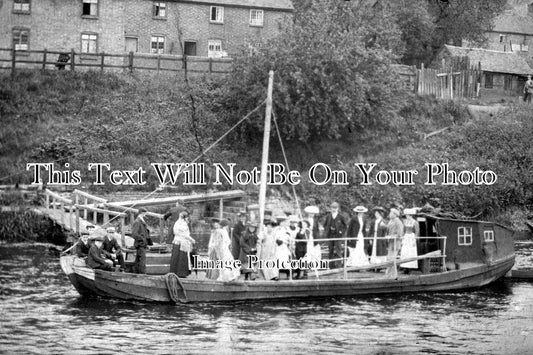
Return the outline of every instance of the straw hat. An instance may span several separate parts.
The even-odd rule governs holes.
[[[300,221],[298,217],[295,215],[290,215],[289,218],[289,222],[292,223],[298,223]]]
[[[400,211],[396,208],[392,208],[391,207],[390,212],[394,214],[398,217],[401,215]]]
[[[368,209],[366,207],[362,206],[356,206],[353,210],[354,212],[359,213],[364,213],[368,212]]]
[[[312,214],[319,214],[319,208],[316,206],[307,206],[304,210],[305,213]]]
[[[102,236],[98,235],[94,235],[90,236],[88,240],[91,241],[102,241],[104,240]]]
[[[268,218],[266,218],[263,223],[265,225],[267,225],[276,226],[277,224],[275,220]]]
[[[115,233],[116,231],[117,230],[113,227],[111,226],[107,228],[106,231],[108,233]]]
[[[404,215],[415,215],[417,212],[415,208],[407,208],[403,210]]]

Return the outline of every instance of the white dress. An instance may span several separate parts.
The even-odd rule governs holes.
[[[291,258],[291,253],[289,248],[290,242],[290,236],[286,228],[282,227],[279,227],[274,230],[274,236],[276,240],[276,249],[275,256],[276,254],[276,259],[280,261],[280,263],[284,261],[289,262]],[[278,244],[278,240],[282,242],[282,244]]]
[[[358,232],[357,240],[355,248],[348,247],[349,251],[349,256],[346,263],[347,267],[353,267],[366,266],[370,264],[368,256],[365,251],[364,246],[363,224],[363,220],[359,220],[360,228]]]
[[[233,256],[230,249],[231,247],[231,241],[228,233],[226,229],[222,228],[220,231],[221,236],[222,237],[215,241],[215,246],[214,246],[218,260],[221,260],[227,262],[233,262],[234,260]],[[239,277],[240,273],[240,268],[226,267],[222,268],[217,279],[219,281],[230,281],[234,280]]]
[[[415,220],[411,221],[408,220],[404,222],[405,228],[405,233],[402,239],[400,254],[400,258],[403,259],[412,257],[416,257],[417,255],[416,222]],[[418,269],[418,260],[409,262],[400,264],[400,267],[405,268]]]

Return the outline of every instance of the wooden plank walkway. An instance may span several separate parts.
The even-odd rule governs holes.
[[[76,213],[72,213],[64,210],[63,208],[59,208],[55,209],[43,207],[39,207],[35,209],[36,213],[42,214],[53,220],[55,223],[59,225],[64,229],[70,232],[76,232]],[[105,232],[105,230],[98,225],[96,225],[80,217],[79,221],[79,225],[80,231],[86,231],[88,226],[94,226],[96,231],[100,231]]]

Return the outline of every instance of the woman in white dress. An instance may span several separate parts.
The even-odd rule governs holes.
[[[404,214],[406,218],[403,223],[404,223],[404,235],[402,238],[400,254],[400,258],[403,259],[417,256],[417,239],[416,239],[419,235],[419,228],[418,223],[413,216],[417,213],[415,209],[405,209]],[[400,267],[404,269],[407,273],[411,269],[418,269],[418,261],[417,260],[404,263],[400,264]]]
[[[365,247],[364,239],[365,227],[365,213],[369,210],[363,206],[357,206],[352,210],[357,213],[350,223],[348,230],[351,231],[352,236],[356,235],[356,243],[355,248],[348,247],[349,252],[349,256],[347,260],[347,266],[351,267],[366,266],[370,264],[368,255],[366,254]]]
[[[259,259],[263,261],[271,261],[275,262],[277,257],[276,253],[277,249],[276,238],[274,230],[275,222],[269,219],[265,219],[264,223],[265,227],[263,231],[259,234],[258,239],[258,243],[261,247],[259,253]],[[279,280],[279,269],[275,268],[261,268],[261,272],[265,280]]]
[[[220,238],[216,239],[214,247],[216,254],[218,260],[222,260],[226,265],[233,265],[234,259],[231,250],[231,240],[229,236],[228,228],[229,224],[227,220],[223,219],[220,223],[221,228],[220,231]],[[219,281],[230,281],[234,280],[239,277],[240,273],[240,268],[236,268],[227,266],[220,270],[220,273],[217,279]]]

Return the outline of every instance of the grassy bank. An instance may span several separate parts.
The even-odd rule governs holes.
[[[0,184],[29,183],[32,175],[25,171],[27,162],[57,162],[56,167],[66,170],[81,170],[83,184],[96,193],[137,189],[152,192],[158,182],[149,162],[188,162],[196,157],[226,131],[236,119],[224,100],[225,83],[223,78],[194,77],[187,85],[181,77],[136,76],[104,73],[76,73],[66,72],[20,72],[12,82],[6,75],[0,78],[0,122],[4,128],[0,134]],[[357,204],[386,205],[396,202],[405,206],[430,204],[444,209],[460,211],[466,215],[497,216],[505,223],[521,224],[533,202],[532,145],[533,124],[528,109],[507,110],[482,121],[472,120],[464,107],[451,102],[441,102],[428,98],[422,99],[404,92],[401,107],[388,118],[386,127],[347,132],[339,139],[315,139],[306,143],[296,140],[284,142],[291,169],[301,170],[304,180],[296,189],[304,200],[325,205],[335,199],[350,207]],[[241,170],[260,165],[261,141],[249,142],[242,138],[243,130],[237,130],[198,161],[208,164],[235,162]],[[476,169],[493,170],[499,179],[493,186],[462,186],[424,185],[426,162],[449,163],[450,168],[459,171]],[[147,170],[145,186],[93,186],[94,174],[86,169],[89,162],[110,162],[112,169],[131,169],[142,166]],[[377,163],[376,170],[418,170],[414,185],[398,187],[391,184],[362,186],[354,163]],[[350,181],[348,186],[318,186],[309,182],[305,174],[316,161],[326,163],[333,168],[348,171]],[[270,161],[283,162],[278,139],[272,136]],[[446,131],[424,140],[424,135],[449,126]],[[179,187],[182,192],[200,189],[196,187]],[[253,185],[235,187],[256,190]],[[288,192],[289,188],[285,186],[277,189]]]

